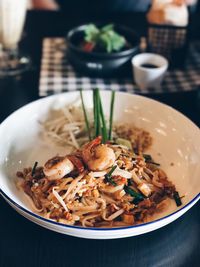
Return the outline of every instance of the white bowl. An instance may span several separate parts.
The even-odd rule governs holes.
[[[86,228],[66,225],[48,220],[33,212],[27,202],[23,192],[17,189],[15,183],[15,174],[17,170],[21,170],[26,166],[32,166],[36,160],[42,165],[45,160],[59,152],[59,148],[45,144],[40,137],[40,126],[38,122],[44,119],[52,107],[71,103],[79,97],[79,92],[71,92],[41,99],[25,106],[15,112],[6,119],[0,126],[0,138],[1,142],[0,163],[0,192],[7,202],[22,215],[32,221],[44,227],[61,233],[84,238],[105,239],[118,238],[139,235],[159,228],[173,221],[179,217],[194,205],[200,199],[200,185],[199,181],[200,169],[200,132],[199,128],[183,115],[170,107],[153,100],[140,96],[123,93],[116,93],[114,119],[119,121],[130,122],[149,131],[154,139],[153,145],[149,152],[153,155],[155,161],[160,162],[162,167],[176,186],[181,195],[185,195],[182,206],[177,208],[173,201],[164,212],[153,217],[151,222],[134,226],[109,229],[104,229]],[[102,91],[101,93],[106,114],[109,114],[110,92]],[[85,91],[84,94],[85,101],[87,98],[87,106],[92,106],[92,95],[91,91]]]

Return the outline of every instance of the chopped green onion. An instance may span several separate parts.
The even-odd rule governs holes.
[[[107,181],[114,186],[117,186],[116,182],[111,178],[108,178]]]
[[[132,202],[133,204],[137,205],[142,201],[145,199],[135,198],[134,199]]]
[[[135,191],[131,188],[127,186],[124,186],[124,189],[126,193],[137,199],[141,201],[142,200],[145,198],[139,193]]]
[[[109,127],[109,140],[113,139],[112,138],[112,132],[113,118],[114,103],[115,97],[115,91],[112,91],[111,100],[110,108],[110,112]]]
[[[145,160],[146,163],[152,164],[158,166],[160,166],[160,164],[153,161],[152,157],[150,156],[152,155],[147,154],[143,154],[143,156]]]
[[[82,89],[81,88],[80,93],[82,105],[84,116],[86,126],[88,134],[89,140],[91,140],[90,129],[89,123],[86,110],[85,107],[83,99]]]
[[[151,155],[147,154],[143,154],[143,158],[144,157],[146,161],[152,161],[152,159]]]
[[[146,161],[147,163],[152,164],[158,166],[160,166],[160,164],[153,161]]]
[[[178,192],[176,190],[173,195],[173,197],[176,203],[177,207],[181,206],[182,204],[182,202]]]
[[[102,133],[103,143],[104,143],[108,140],[107,131],[105,118],[102,105],[100,94],[98,89],[97,88],[97,93],[99,104],[99,108],[100,114],[102,125]]]
[[[105,180],[114,186],[117,186],[116,182],[114,181],[113,180],[111,177],[112,174],[117,167],[117,165],[114,165],[111,169],[105,176]]]
[[[117,165],[114,165],[111,169],[106,175],[111,176],[114,171],[117,167]]]
[[[36,169],[36,168],[38,164],[37,160],[34,164],[34,165],[32,169],[31,176],[34,176]]]

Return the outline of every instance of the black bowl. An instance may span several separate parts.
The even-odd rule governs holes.
[[[131,29],[127,27],[119,25],[114,25],[114,29],[120,34],[124,36],[130,45],[130,48],[124,49],[123,51],[117,52],[108,53],[104,52],[87,52],[83,51],[80,47],[80,43],[83,39],[84,35],[84,30],[87,25],[86,24],[75,28],[70,31],[67,36],[67,43],[68,45],[67,54],[69,61],[78,73],[79,72],[85,75],[100,77],[114,77],[117,75],[121,75],[126,72],[131,70],[131,59],[134,55],[138,53],[139,49],[139,38],[137,34]],[[97,24],[99,27],[103,26],[103,24]]]

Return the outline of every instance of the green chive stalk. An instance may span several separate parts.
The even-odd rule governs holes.
[[[113,119],[114,102],[115,100],[115,91],[112,91],[111,100],[110,108],[110,112],[109,127],[109,140],[113,139],[112,138],[112,133]]]
[[[82,90],[81,88],[80,93],[81,98],[83,113],[84,113],[84,117],[87,131],[89,139],[90,141],[91,139],[90,128],[87,114],[84,103],[83,98]]]
[[[102,133],[103,143],[105,143],[108,139],[107,130],[105,118],[102,105],[100,94],[98,89],[97,92],[99,102],[100,114],[102,126]]]

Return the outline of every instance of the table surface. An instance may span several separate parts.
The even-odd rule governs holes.
[[[200,238],[200,203],[198,203],[179,219],[168,225],[160,229],[150,233],[135,237],[116,240],[90,240],[74,238],[49,231],[29,221],[18,214],[0,197],[0,267],[19,266],[68,266],[139,266],[151,266],[155,267],[168,266],[199,266]],[[4,119],[11,113],[20,107],[30,102],[39,98],[38,93],[38,84],[41,50],[42,38],[46,36],[63,36],[72,27],[81,23],[99,19],[93,14],[87,14],[83,15],[75,14],[66,14],[47,12],[29,12],[27,18],[25,28],[25,32],[21,46],[25,51],[31,55],[33,62],[33,68],[28,72],[17,78],[0,80],[0,122]],[[186,93],[180,93],[153,95],[148,96],[172,106],[187,116],[199,126],[200,124],[200,99],[198,91],[194,91]],[[113,15],[112,20],[126,24],[131,26],[143,35],[145,32],[145,25],[144,14],[137,14],[117,14]],[[197,18],[194,18],[193,37],[198,38],[198,32],[194,29],[200,24]],[[103,18],[108,21],[112,18],[107,14]]]

